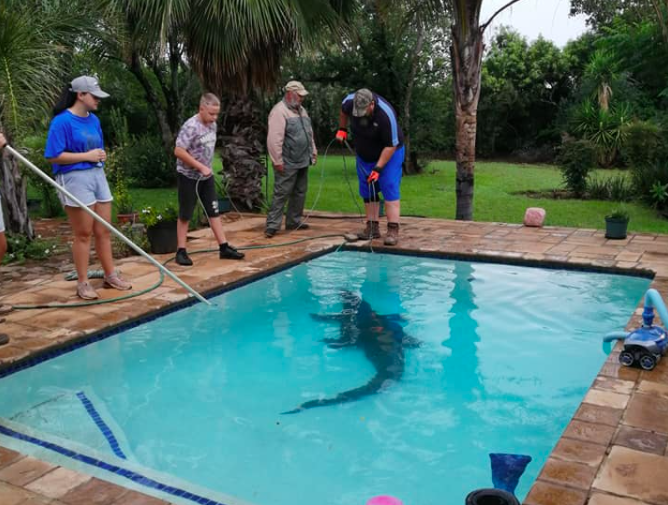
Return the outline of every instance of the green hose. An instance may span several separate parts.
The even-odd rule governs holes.
[[[60,304],[13,305],[14,310],[48,309],[53,308],[66,308],[85,307],[104,304],[121,301],[140,296],[158,288],[164,281],[165,273],[160,269],[160,276],[158,281],[153,285],[142,290],[113,298],[83,302]],[[282,247],[298,244],[307,241],[324,238],[342,237],[345,235],[339,234],[325,234],[277,244],[239,247],[238,250],[249,250],[264,249]],[[204,249],[191,252],[188,254],[198,254],[203,253],[218,252],[220,249]],[[95,270],[90,272],[89,278],[102,278],[103,274],[99,274],[100,271]],[[77,280],[77,275],[71,273],[66,275],[66,280]],[[169,262],[174,261],[174,258],[170,258],[162,263],[166,266]],[[345,244],[345,241],[338,246],[337,251]]]

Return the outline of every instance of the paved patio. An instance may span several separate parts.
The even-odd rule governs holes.
[[[610,355],[542,470],[524,503],[530,505],[668,505],[668,358],[650,372],[621,367],[617,361],[618,350]],[[537,229],[498,223],[478,223],[431,219],[402,218],[400,249],[407,251],[521,264],[549,264],[610,271],[654,273],[652,286],[668,298],[668,236],[649,234],[630,234],[626,240],[606,240],[602,231],[551,227]],[[82,339],[102,329],[113,327],[188,299],[187,294],[169,278],[157,289],[132,300],[84,308],[19,310],[9,314],[0,328],[11,336],[11,343],[0,348],[0,369]],[[155,505],[167,502],[0,447],[0,505]],[[220,261],[213,253],[194,256],[195,268],[170,267],[201,293],[254,277],[342,244],[342,237],[330,237],[278,248],[250,250],[244,263]],[[74,283],[63,280],[62,274],[70,265],[60,257],[58,265],[47,268],[25,267],[26,272],[2,275],[0,303],[22,304],[75,303]],[[358,221],[339,216],[319,214],[311,219],[311,230],[277,235],[270,243],[286,242],[314,235],[345,233],[358,227]],[[264,244],[264,217],[250,215],[225,225],[233,244],[248,246]],[[118,261],[119,268],[133,281],[135,291],[153,285],[158,278],[155,268],[137,256]],[[189,251],[216,247],[208,229],[190,234]],[[626,328],[640,325],[640,303]],[[117,296],[117,291],[99,289],[103,298]],[[373,241],[374,250],[382,250],[382,241]],[[93,286],[101,288],[101,280],[93,280]],[[359,241],[351,247],[368,247]]]

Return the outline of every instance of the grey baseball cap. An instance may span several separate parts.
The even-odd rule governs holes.
[[[110,96],[109,94],[103,91],[100,87],[97,79],[93,77],[89,76],[81,76],[74,79],[71,83],[70,91],[75,92],[84,92],[89,93],[96,97],[101,98],[106,98]]]
[[[355,92],[353,103],[353,116],[357,117],[361,117],[366,115],[366,110],[373,100],[373,93],[369,89],[363,88]]]

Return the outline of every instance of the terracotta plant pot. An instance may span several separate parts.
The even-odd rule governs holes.
[[[130,213],[121,213],[117,214],[116,219],[119,224],[132,223],[134,224],[138,219],[138,214],[137,212],[134,212]]]

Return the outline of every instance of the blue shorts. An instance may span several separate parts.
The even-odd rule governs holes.
[[[113,199],[103,168],[99,167],[89,169],[75,170],[64,173],[58,173],[56,176],[56,182],[63,187],[79,200],[86,206],[91,206],[97,203],[102,203],[111,202]],[[78,204],[72,200],[59,190],[58,195],[63,206],[78,207]]]
[[[362,198],[369,199],[373,195],[378,195],[379,191],[383,196],[385,201],[395,201],[400,199],[400,186],[402,175],[402,167],[405,151],[404,146],[398,148],[380,173],[379,180],[370,185],[367,181],[368,176],[376,164],[375,162],[369,163],[364,161],[357,157],[357,171],[359,183],[359,193]]]

